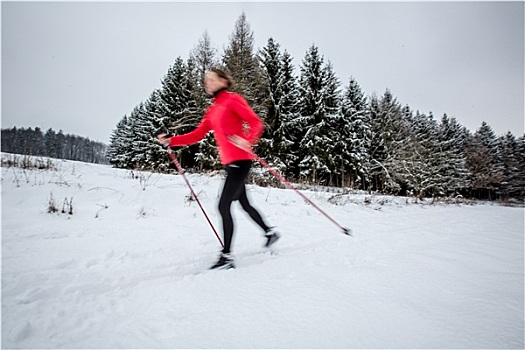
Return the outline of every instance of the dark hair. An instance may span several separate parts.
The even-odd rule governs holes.
[[[214,67],[214,68],[209,69],[210,72],[214,72],[219,77],[226,80],[227,82],[227,87],[228,89],[232,88],[235,84],[231,76],[224,70],[223,69]]]

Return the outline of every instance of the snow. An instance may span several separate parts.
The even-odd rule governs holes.
[[[2,348],[439,348],[524,348],[524,209],[485,204],[473,205],[442,205],[414,204],[405,198],[372,197],[372,204],[366,205],[364,195],[344,195],[333,204],[332,193],[301,191],[341,224],[353,228],[354,238],[341,234],[339,229],[291,190],[248,186],[250,197],[272,225],[277,225],[283,236],[271,252],[264,251],[262,234],[237,204],[233,205],[237,231],[234,247],[237,270],[208,271],[221,247],[195,202],[188,202],[189,191],[181,176],[134,172],[72,161],[57,161],[55,171],[2,167]],[[188,174],[188,178],[220,233],[220,221],[216,208],[223,177]],[[61,211],[64,201],[72,202],[73,214],[47,212],[52,194]]]

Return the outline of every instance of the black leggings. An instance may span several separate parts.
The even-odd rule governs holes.
[[[251,168],[252,160],[242,160],[236,161],[225,166],[227,175],[219,202],[219,211],[222,218],[224,239],[224,246],[223,253],[230,253],[234,229],[233,219],[231,213],[231,205],[233,201],[238,200],[243,208],[249,215],[264,231],[269,231],[268,227],[257,210],[251,206],[246,194],[245,181]]]

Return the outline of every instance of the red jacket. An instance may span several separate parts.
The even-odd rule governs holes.
[[[197,128],[186,134],[174,136],[170,139],[169,146],[181,146],[193,144],[201,140],[206,136],[208,132],[213,131],[214,135],[219,151],[221,162],[224,165],[231,163],[238,160],[250,160],[254,159],[254,155],[238,147],[231,143],[228,137],[233,135],[242,137],[248,141],[253,145],[256,144],[262,134],[264,127],[262,121],[252,109],[243,97],[238,94],[230,92],[226,90],[221,90],[214,98],[214,103],[209,107]]]

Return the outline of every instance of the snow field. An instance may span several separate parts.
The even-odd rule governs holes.
[[[271,225],[277,225],[284,236],[270,252],[262,248],[263,235],[235,203],[236,235],[234,246],[237,270],[207,271],[221,247],[196,204],[187,200],[189,192],[181,176],[140,173],[76,162],[59,161],[59,170],[25,170],[2,167],[2,348],[523,348],[524,209],[488,205],[405,205],[406,200],[393,199],[385,205],[366,205],[343,201],[341,206],[327,202],[333,194],[302,191],[341,224],[353,229],[355,237],[348,237],[291,190],[249,186],[249,196]],[[187,175],[219,233],[221,229],[216,207],[223,180],[222,176]],[[47,212],[51,193],[60,207],[72,198],[73,215]]]

